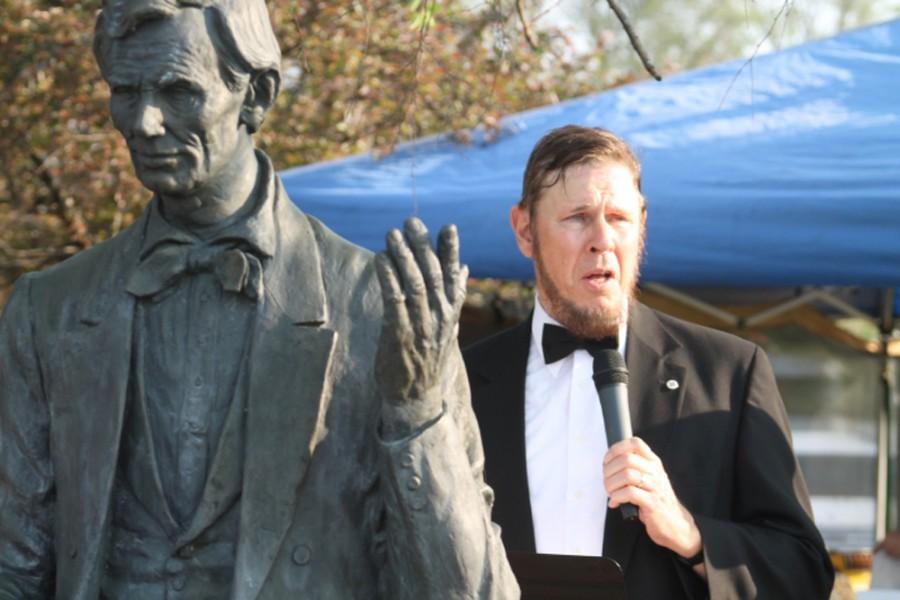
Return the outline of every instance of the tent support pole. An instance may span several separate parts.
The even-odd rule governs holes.
[[[888,529],[888,520],[890,511],[889,499],[892,486],[896,494],[896,487],[891,485],[891,462],[890,457],[892,445],[891,438],[899,432],[891,432],[892,418],[892,407],[897,392],[896,385],[896,377],[893,360],[887,351],[888,343],[892,337],[894,326],[894,288],[885,289],[882,298],[881,330],[882,338],[882,385],[883,391],[882,400],[879,404],[878,415],[876,510],[876,520],[875,535],[876,541],[883,539]]]
[[[676,290],[664,285],[655,283],[644,283],[643,287],[653,292],[677,301],[685,305],[715,318],[730,326],[736,326],[740,323],[738,317],[713,305]]]
[[[863,320],[876,326],[879,326],[879,321],[866,313],[856,308],[847,302],[827,293],[824,293],[819,296],[818,300],[831,306],[849,316]]]
[[[749,317],[744,320],[744,326],[749,327],[754,327],[774,317],[785,313],[795,308],[819,299],[826,294],[818,289],[812,289],[790,300],[781,303],[771,308],[758,313]]]

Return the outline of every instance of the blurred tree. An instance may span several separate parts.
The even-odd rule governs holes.
[[[495,0],[477,5],[463,1],[407,0],[287,1],[269,2],[284,56],[284,89],[256,141],[271,155],[278,169],[368,150],[386,151],[399,141],[444,130],[461,131],[480,124],[491,130],[501,115],[587,92],[588,78],[581,76],[583,63],[565,50],[568,40],[553,26],[534,29],[539,45],[533,49],[522,39],[514,1]],[[100,0],[0,0],[4,17],[0,23],[0,77],[0,135],[4,141],[0,146],[0,306],[12,282],[23,272],[43,268],[118,232],[140,213],[150,194],[135,180],[127,150],[108,119],[108,89],[101,79],[91,51],[94,20]]]
[[[105,85],[101,85],[90,51],[94,10],[75,2],[38,2],[2,0],[4,18],[0,24],[0,50],[5,58],[0,65],[0,107],[0,129],[4,143],[0,145],[0,287],[23,271],[49,265],[91,244],[101,231],[104,238],[121,228],[129,219],[140,198],[139,189],[128,172],[129,158],[107,121]]]

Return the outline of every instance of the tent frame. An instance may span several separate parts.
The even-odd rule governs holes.
[[[891,449],[897,447],[900,436],[898,375],[896,358],[900,358],[900,336],[896,330],[895,310],[895,288],[887,288],[881,291],[880,313],[877,318],[861,310],[834,294],[832,290],[821,287],[805,288],[794,297],[776,304],[724,308],[665,285],[654,283],[642,283],[641,300],[696,322],[719,328],[739,332],[790,322],[795,323],[820,336],[832,339],[850,346],[859,351],[882,359],[881,381],[882,390],[877,419],[876,515],[875,536],[877,541],[883,539],[888,531],[898,527],[900,518],[900,469],[891,462]],[[841,315],[861,319],[877,327],[880,334],[879,340],[863,339],[835,325],[834,321],[812,308],[816,303],[824,305]],[[892,496],[896,505],[889,506]]]

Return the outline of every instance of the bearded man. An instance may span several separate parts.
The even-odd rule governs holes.
[[[534,262],[537,297],[531,318],[514,328],[479,343],[464,352],[487,460],[486,479],[497,493],[493,517],[501,527],[507,551],[608,556],[624,568],[628,597],[635,600],[789,598],[827,598],[834,578],[829,558],[813,520],[806,486],[791,447],[788,421],[769,362],[760,348],[737,337],[675,319],[633,301],[643,249],[647,208],[640,190],[640,164],[625,142],[607,131],[569,126],[548,133],[535,147],[525,170],[522,199],[511,211],[511,222],[520,251]],[[636,436],[609,446],[592,374],[592,347],[618,348],[630,371],[629,406]],[[626,522],[617,509],[626,503],[637,507],[638,519]]]

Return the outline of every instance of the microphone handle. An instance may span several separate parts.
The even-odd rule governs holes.
[[[620,441],[633,436],[630,415],[630,410],[628,402],[627,385],[623,383],[612,383],[596,386],[604,419],[607,441],[610,446]],[[638,519],[638,509],[634,504],[626,503],[619,506],[622,517],[627,521],[633,521]]]

